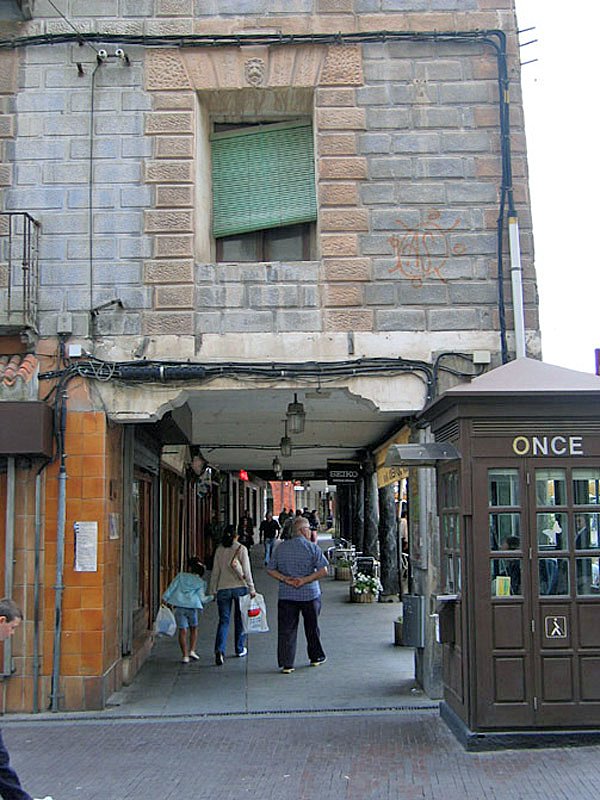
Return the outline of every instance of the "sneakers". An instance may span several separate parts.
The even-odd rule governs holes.
[[[313,667],[317,667],[323,664],[327,661],[327,656],[323,656],[313,661],[311,661],[311,666]]]
[[[189,653],[190,658],[196,661],[200,659],[199,655],[193,650]]]
[[[242,652],[236,653],[237,657],[242,658],[246,656],[248,651],[246,647],[245,647],[240,651]]]
[[[224,663],[224,657],[223,653],[219,652],[215,652],[215,664],[218,666],[222,666]]]
[[[294,667],[284,667],[281,669],[281,673],[284,674],[290,674],[294,672],[295,671]]]
[[[186,664],[190,662],[190,658],[188,656],[184,656],[182,659],[182,663]]]

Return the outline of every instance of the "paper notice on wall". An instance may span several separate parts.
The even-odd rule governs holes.
[[[79,521],[74,523],[75,541],[75,560],[74,567],[75,571],[88,572],[97,572],[98,542],[98,522],[85,522]]]

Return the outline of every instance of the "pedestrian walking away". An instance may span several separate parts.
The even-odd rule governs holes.
[[[308,655],[311,666],[319,666],[327,660],[321,643],[318,622],[321,606],[321,592],[319,580],[327,576],[328,562],[317,544],[310,541],[311,533],[309,522],[305,517],[299,516],[294,522],[291,539],[285,540],[276,548],[267,568],[268,574],[280,582],[278,605],[278,666],[285,675],[294,671],[299,619],[302,614]]]
[[[205,604],[212,601],[213,597],[207,594],[207,585],[204,579],[205,567],[197,556],[191,556],[187,562],[187,571],[180,572],[169,585],[163,595],[163,601],[173,606],[178,629],[179,642],[182,653],[182,663],[189,663],[190,659],[195,660],[199,659],[196,649],[197,645],[199,613],[201,613]]]
[[[275,542],[279,537],[281,527],[278,521],[274,519],[271,512],[267,512],[265,518],[261,523],[259,528],[260,540],[264,541],[265,553],[265,565],[267,565],[272,555]]]
[[[8,751],[4,743],[1,730],[0,731],[0,796],[6,800],[35,800],[22,787],[16,772],[11,766]],[[11,638],[23,619],[22,611],[11,598],[2,598],[0,602],[0,641],[5,641]],[[49,795],[42,800],[53,800]]]
[[[234,608],[234,636],[236,656],[243,657],[247,654],[246,635],[243,630],[239,602],[239,598],[249,593],[253,598],[256,594],[247,547],[238,542],[238,535],[232,525],[228,525],[221,542],[214,555],[214,560],[210,583],[210,593],[216,596],[219,618],[215,641],[215,664],[221,667],[224,663],[232,603]]]

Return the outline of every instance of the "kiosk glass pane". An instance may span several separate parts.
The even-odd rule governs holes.
[[[546,469],[542,470],[536,470],[536,500],[538,507],[562,505],[566,505],[566,477],[564,469]]]
[[[575,514],[574,518],[575,522],[575,550],[600,549],[600,526],[599,524],[600,514],[592,512],[581,512]]]
[[[490,507],[505,506],[519,506],[520,502],[519,493],[519,471],[516,469],[490,469],[488,472],[488,495]]]
[[[568,545],[567,522],[567,515],[564,513],[537,513],[536,517],[537,523],[537,538],[538,548],[540,551],[553,550],[562,550],[567,549]]]
[[[600,501],[600,469],[572,469],[573,485],[574,505],[597,505]]]
[[[520,527],[520,513],[493,513],[489,515],[490,527],[490,548],[492,551],[505,550],[512,550],[519,549],[521,536]]]
[[[502,597],[520,595],[522,583],[521,579],[522,569],[522,558],[496,558],[491,560],[491,589],[492,597]]]
[[[539,592],[541,596],[569,595],[570,591],[569,568],[569,559],[565,558],[549,558],[543,557],[538,561],[539,581]]]
[[[600,596],[600,557],[588,557],[586,558],[576,558],[576,565],[577,595],[583,595]]]
[[[458,479],[458,471],[453,471],[443,474],[442,479],[441,492],[442,496],[441,500],[442,504],[442,508],[456,508],[459,504]]]

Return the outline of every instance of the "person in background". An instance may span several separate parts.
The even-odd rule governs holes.
[[[267,512],[265,518],[261,523],[259,528],[260,540],[264,541],[265,551],[265,565],[268,564],[272,554],[275,541],[279,536],[281,528],[278,521],[274,519],[271,512]]]
[[[310,541],[310,527],[307,519],[301,516],[294,522],[292,538],[284,541],[276,548],[268,566],[268,574],[279,581],[278,618],[278,664],[284,675],[294,672],[299,617],[302,614],[307,645],[308,656],[311,666],[318,667],[326,661],[326,656],[321,643],[318,622],[321,606],[321,590],[318,580],[327,576],[328,563],[318,545]]]
[[[239,602],[239,598],[250,592],[251,597],[256,595],[247,548],[238,542],[238,535],[232,525],[227,525],[221,543],[215,553],[210,582],[210,593],[216,596],[219,618],[215,641],[215,662],[217,666],[223,666],[231,614],[232,602],[234,606],[234,635],[236,656],[243,657],[247,655],[246,636],[243,630]]]
[[[180,572],[169,585],[163,595],[163,600],[174,607],[174,615],[177,623],[179,643],[182,653],[182,663],[189,663],[191,659],[196,660],[200,659],[196,651],[198,631],[198,615],[203,609],[204,604],[209,602],[214,598],[206,593],[207,584],[203,578],[205,567],[197,556],[191,556],[187,562],[187,571]]]
[[[278,521],[281,527],[283,524],[287,518],[288,517],[288,513],[286,507],[284,506],[281,511],[278,517]]]
[[[31,796],[22,787],[17,774],[10,764],[9,754],[3,740],[2,733],[0,729],[0,796],[6,800],[32,800]],[[5,641],[11,638],[23,619],[23,615],[20,609],[12,599],[3,597],[0,601],[0,641]],[[53,800],[49,795],[43,800]]]
[[[244,514],[240,519],[238,527],[238,535],[240,544],[242,544],[250,551],[254,543],[254,527],[252,518]]]

